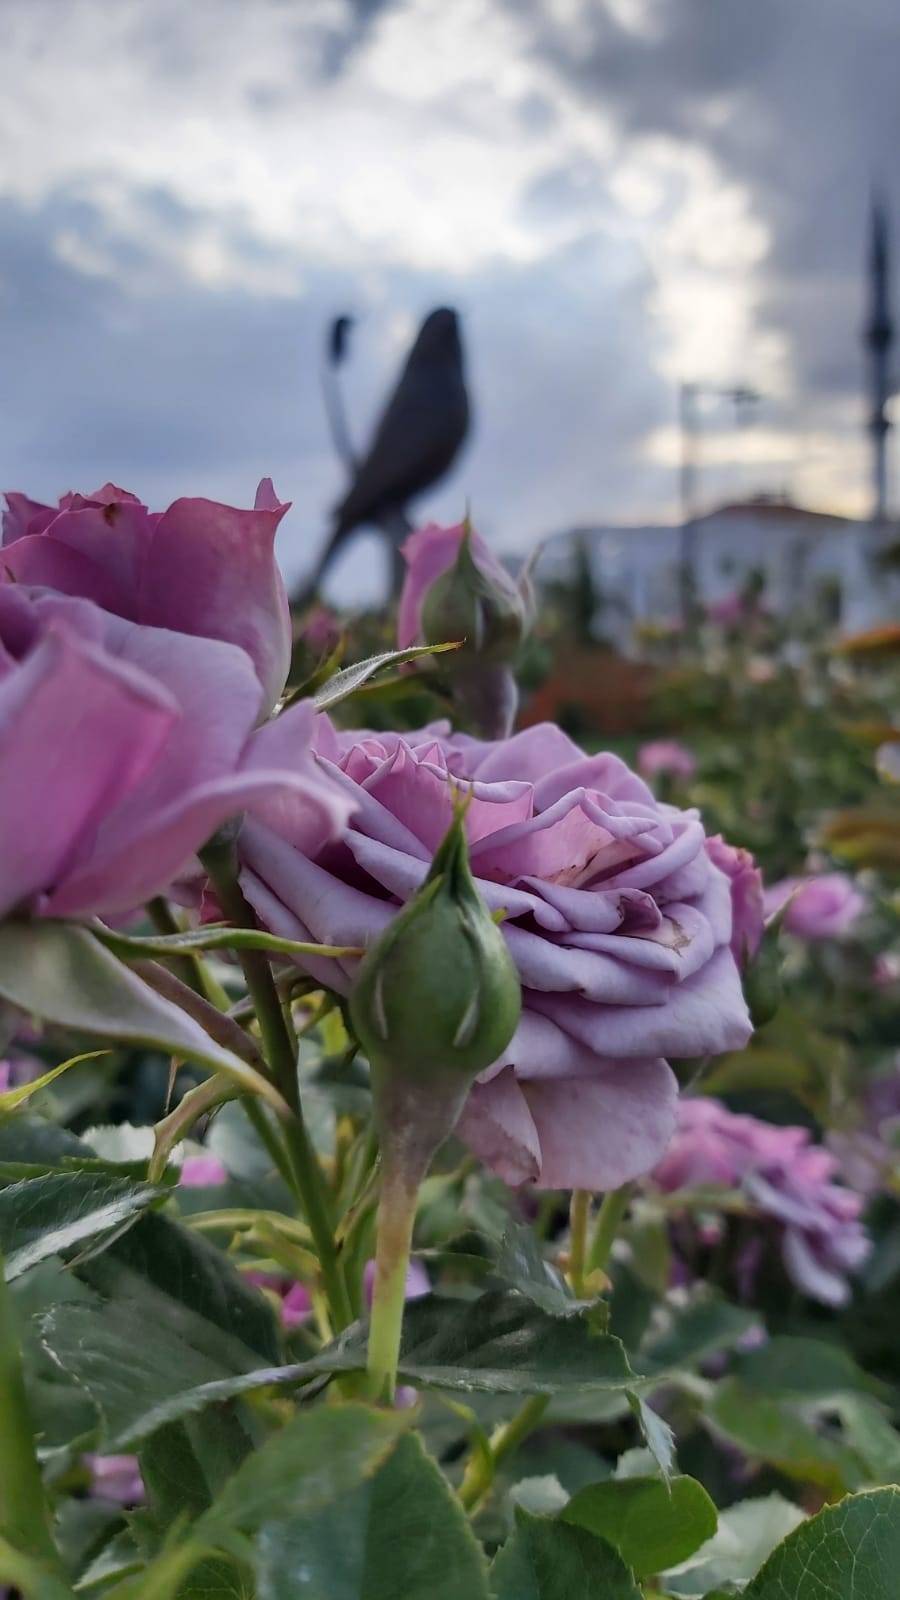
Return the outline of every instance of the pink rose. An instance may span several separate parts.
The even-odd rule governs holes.
[[[759,1218],[777,1226],[786,1270],[799,1289],[812,1298],[836,1307],[845,1303],[850,1295],[848,1274],[865,1262],[871,1244],[860,1219],[863,1202],[859,1195],[835,1182],[839,1160],[828,1150],[813,1142],[807,1128],[773,1125],[751,1116],[735,1114],[717,1099],[685,1098],[679,1106],[678,1129],[669,1148],[653,1175],[654,1184],[666,1192],[711,1186],[742,1190]],[[760,1263],[761,1241],[750,1240],[749,1256],[739,1262],[747,1294],[752,1293],[752,1280]]]
[[[749,850],[730,846],[721,835],[708,838],[706,848],[711,860],[728,878],[731,884],[733,919],[731,947],[739,967],[743,968],[758,952],[764,929],[764,895],[762,875]]]
[[[290,662],[291,636],[288,602],[274,555],[275,532],[289,505],[278,501],[269,478],[259,483],[254,510],[240,510],[200,498],[176,500],[165,513],[151,513],[135,496],[108,483],[92,495],[67,494],[55,508],[38,504],[17,493],[7,494],[0,573],[20,584],[36,585],[88,599],[130,621],[239,645],[250,656],[263,690],[264,711],[270,709],[282,690]]]
[[[659,805],[642,781],[614,755],[588,756],[549,723],[495,743],[476,741],[437,725],[406,735],[337,731],[321,716],[314,739],[319,765],[359,806],[339,844],[303,852],[277,829],[248,819],[241,838],[244,889],[265,926],[293,937],[363,945],[378,935],[422,881],[451,818],[454,793],[472,788],[466,823],[472,867],[489,908],[505,913],[503,931],[523,982],[523,1019],[506,1053],[483,1075],[468,1101],[459,1130],[475,1151],[511,1183],[604,1190],[646,1171],[658,1160],[673,1130],[678,1085],[664,1057],[694,1057],[742,1048],[752,1031],[732,950],[732,887],[707,854],[703,826],[694,814]],[[355,965],[350,959],[307,968],[335,988],[348,991]]]
[[[315,714],[305,703],[256,731],[260,686],[249,657],[234,645],[132,624],[85,601],[0,583],[0,830],[8,845],[0,857],[0,917],[23,906],[39,916],[72,917],[119,914],[165,890],[191,863],[197,850],[223,822],[247,809],[269,817],[307,848],[318,848],[342,827],[349,801],[313,762],[308,748]]]
[[[848,933],[867,906],[866,900],[850,876],[839,871],[804,879],[796,877],[786,879],[770,887],[765,893],[765,910],[770,917],[790,900],[784,916],[784,929],[800,938],[815,940],[839,938]]]
[[[669,775],[685,782],[690,781],[696,771],[696,760],[690,750],[676,740],[658,740],[644,743],[638,751],[637,760],[638,769],[643,776],[650,781],[661,775]]]

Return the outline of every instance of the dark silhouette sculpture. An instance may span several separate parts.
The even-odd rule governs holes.
[[[326,401],[336,446],[353,475],[348,491],[336,509],[334,527],[314,573],[294,603],[301,605],[311,599],[339,551],[356,530],[368,525],[378,528],[389,542],[393,553],[393,584],[395,593],[403,579],[399,547],[411,526],[406,510],[408,503],[439,480],[452,465],[467,436],[470,417],[458,316],[451,308],[437,308],[425,318],[396,385],[381,416],[366,455],[355,461],[334,380],[335,370],[345,355],[350,318],[338,318],[329,332],[329,367]]]

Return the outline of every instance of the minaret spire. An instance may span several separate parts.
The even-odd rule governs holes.
[[[877,193],[873,195],[871,209],[869,263],[870,306],[864,336],[869,355],[871,409],[869,427],[873,449],[873,492],[872,515],[874,520],[882,521],[887,513],[887,437],[890,426],[887,413],[887,406],[891,391],[889,372],[890,351],[895,337],[890,305],[890,233],[887,209],[882,196]]]

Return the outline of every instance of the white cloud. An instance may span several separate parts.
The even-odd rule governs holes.
[[[77,449],[122,456],[163,493],[184,491],[190,441],[207,492],[225,492],[267,452],[295,478],[296,522],[317,530],[340,481],[321,419],[315,370],[325,320],[343,308],[363,310],[350,377],[354,415],[364,428],[421,312],[442,299],[461,305],[469,334],[479,431],[459,474],[428,506],[452,516],[468,490],[504,549],[523,545],[566,521],[675,514],[672,426],[677,379],[751,383],[766,395],[769,417],[728,478],[729,459],[715,462],[724,491],[790,470],[792,486],[818,503],[863,504],[866,470],[857,403],[859,307],[846,268],[827,286],[828,314],[816,313],[805,286],[823,270],[796,223],[805,188],[826,193],[834,112],[793,67],[805,36],[772,0],[756,0],[755,29],[699,28],[696,4],[675,12],[660,0],[252,0],[4,0],[5,64],[0,133],[7,154],[0,189],[14,248],[0,264],[0,308],[14,326],[19,365],[16,401],[5,421],[6,472],[40,463],[48,478],[75,474]],[[830,92],[841,93],[837,0],[823,0],[818,65]],[[849,20],[861,60],[879,57],[887,0],[871,0],[871,18]],[[891,124],[884,82],[859,120],[872,147]],[[809,118],[804,142],[793,136],[799,115]],[[140,370],[118,370],[124,347]],[[79,362],[92,364],[87,394]],[[64,405],[81,407],[65,428]]]

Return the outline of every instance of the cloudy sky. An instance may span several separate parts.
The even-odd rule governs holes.
[[[283,529],[283,564],[298,575],[313,558],[341,483],[323,418],[318,379],[323,330],[335,312],[359,315],[346,383],[353,423],[362,438],[420,316],[436,302],[462,311],[478,425],[464,460],[422,510],[455,519],[466,499],[501,549],[515,551],[572,522],[674,518],[677,380],[759,389],[754,423],[736,431],[727,402],[706,402],[702,484],[705,497],[784,489],[808,505],[862,512],[868,499],[860,343],[866,215],[873,183],[900,206],[899,9],[895,0],[482,0],[8,0],[0,0],[5,50],[0,120],[1,481],[44,497],[111,477],[158,505],[183,492],[248,502],[262,473],[295,505]],[[355,598],[377,579],[371,552],[336,569],[336,593]]]

